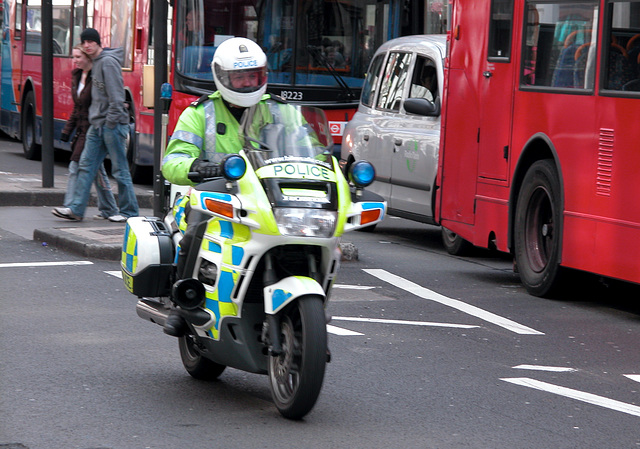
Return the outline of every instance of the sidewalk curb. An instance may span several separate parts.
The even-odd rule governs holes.
[[[65,192],[29,191],[3,191],[1,194],[0,206],[49,206],[53,207],[60,206],[64,203]],[[136,192],[136,197],[138,202],[139,208],[153,208],[153,194],[144,194],[140,192]],[[87,206],[97,207],[97,196],[92,192]],[[118,198],[118,194],[113,194],[117,204]]]
[[[45,245],[54,247],[63,250],[75,253],[83,257],[110,260],[120,260],[122,243],[102,243],[90,238],[85,237],[75,232],[73,232],[75,228],[50,228],[48,229],[35,229],[33,235],[33,240],[42,242]],[[124,236],[124,228],[103,228],[84,228],[83,232],[104,232],[105,229],[110,232],[117,231],[120,235]]]

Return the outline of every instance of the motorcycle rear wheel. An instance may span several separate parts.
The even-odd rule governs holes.
[[[179,338],[179,346],[181,358],[186,371],[193,377],[200,380],[211,381],[217,379],[222,373],[225,370],[226,366],[214,362],[202,356],[195,343],[193,336],[187,335]]]
[[[300,298],[289,306],[281,315],[281,340],[283,351],[279,356],[269,356],[269,377],[272,397],[280,413],[285,417],[291,419],[301,419],[314,407],[322,386],[327,358],[327,336],[322,297],[308,295]]]

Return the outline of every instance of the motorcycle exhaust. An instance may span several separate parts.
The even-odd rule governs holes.
[[[164,326],[168,316],[170,309],[165,306],[164,304],[157,301],[146,299],[140,299],[136,305],[136,311],[139,317],[157,324]]]

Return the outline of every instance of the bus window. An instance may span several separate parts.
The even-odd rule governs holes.
[[[133,58],[133,46],[134,32],[133,28],[134,10],[134,4],[133,0],[113,0],[111,12],[111,40],[109,46],[113,48],[122,48],[124,51],[124,61],[122,61],[123,68],[131,69]]]
[[[54,5],[52,11],[53,25],[52,29],[53,37],[53,55],[69,55],[71,48],[70,24],[71,20],[71,0],[57,0]],[[42,31],[41,14],[41,0],[32,0],[27,3],[26,28],[26,40],[25,53],[41,54],[41,35]]]
[[[491,12],[489,28],[489,60],[495,59],[509,61],[511,53],[511,40],[513,17],[513,0],[493,0],[491,6]]]
[[[640,2],[610,2],[608,10],[608,21],[605,27],[605,37],[603,56],[603,89],[630,91],[640,91],[639,67],[640,63]]]
[[[15,23],[15,31],[14,38],[17,39],[21,39],[22,37],[22,0],[16,0]]]
[[[396,111],[399,111],[403,96],[404,85],[409,74],[409,68],[411,60],[411,53],[391,53],[390,55],[383,75],[384,79],[379,97],[378,96],[377,108]]]
[[[178,73],[188,78],[200,80],[212,80],[210,65],[215,50],[220,43],[229,37],[242,36],[254,40],[264,49],[268,59],[270,84],[334,87],[343,83],[350,87],[361,88],[364,74],[375,51],[387,38],[384,30],[388,30],[389,14],[389,1],[361,0],[299,2],[290,0],[255,2],[244,0],[185,0],[178,3],[175,40],[175,67]],[[336,81],[336,76],[340,77],[342,81]]]
[[[80,35],[83,29],[85,28],[83,24],[84,16],[84,8],[85,0],[74,0],[74,8],[73,27],[72,31],[73,41],[72,47],[76,45],[80,44]]]
[[[529,2],[528,19],[525,25],[524,35],[526,36],[522,71],[522,84],[526,86],[578,89],[594,89],[595,71],[597,33],[591,31],[597,27],[598,5],[592,2],[563,2],[553,3]]]

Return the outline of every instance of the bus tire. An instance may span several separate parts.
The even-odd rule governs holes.
[[[441,232],[443,244],[448,254],[458,256],[463,256],[467,255],[472,252],[473,245],[469,242],[465,240],[455,233],[449,230],[444,227],[441,227]]]
[[[518,197],[514,225],[514,242],[515,258],[521,280],[527,291],[532,295],[543,297],[552,295],[559,285],[561,276],[561,268],[559,264],[561,247],[561,209],[560,182],[555,166],[551,160],[541,160],[536,162],[530,167],[525,176]]]
[[[135,121],[130,117],[129,128],[129,134],[127,140],[127,149],[126,147],[127,160],[131,177],[134,183],[139,183],[140,179],[141,167],[135,162],[137,158],[136,126]]]
[[[36,112],[35,97],[33,91],[29,91],[25,96],[22,108],[21,127],[21,137],[23,145],[23,149],[26,159],[31,160],[40,160],[41,156],[41,145],[37,144],[36,135]]]

